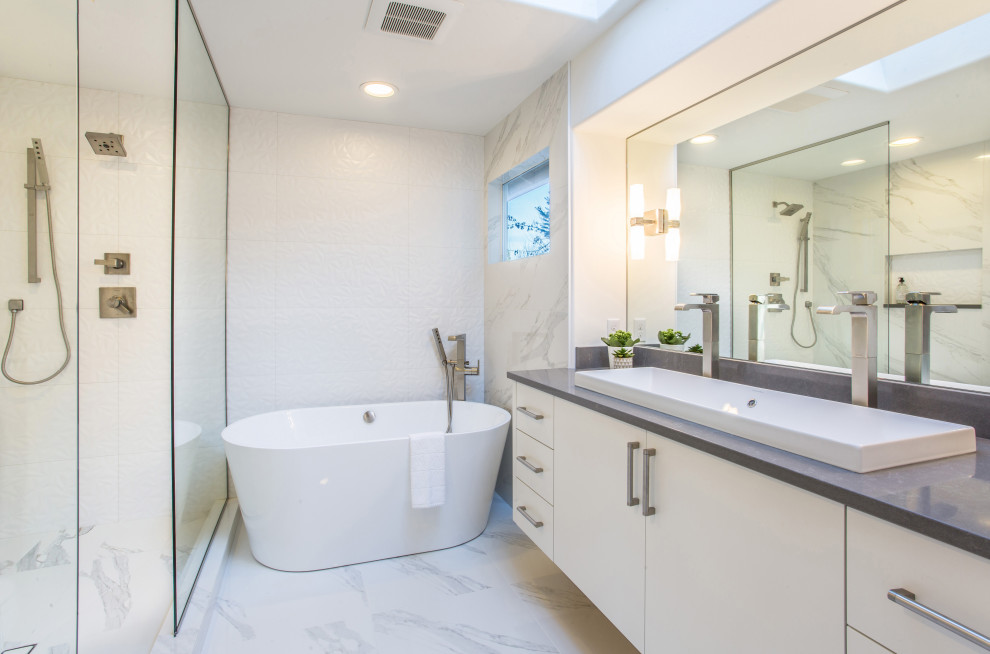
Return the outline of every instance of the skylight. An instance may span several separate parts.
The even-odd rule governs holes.
[[[590,20],[597,20],[616,4],[619,0],[509,0],[517,3],[531,6],[571,15]]]
[[[990,30],[990,13],[869,64],[837,78],[848,83],[884,92],[892,92],[940,75],[990,56],[990,41],[985,37]]]

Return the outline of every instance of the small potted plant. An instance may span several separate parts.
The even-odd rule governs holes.
[[[703,346],[700,344],[695,344],[690,347],[686,350],[691,353],[703,354]]]
[[[658,337],[660,344],[662,350],[685,351],[685,346],[691,335],[690,333],[686,335],[679,331],[672,329],[669,329],[658,332]]]
[[[617,349],[613,354],[613,368],[616,369],[633,368],[633,358],[634,354],[633,350],[622,347]]]
[[[617,368],[615,354],[617,350],[624,348],[629,350],[628,357],[632,357],[633,353],[631,349],[634,345],[640,342],[640,339],[633,339],[632,334],[626,331],[618,330],[613,332],[607,337],[600,338],[608,347],[609,360],[610,368]],[[630,363],[627,367],[631,367],[631,358]]]

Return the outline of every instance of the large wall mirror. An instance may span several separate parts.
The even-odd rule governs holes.
[[[229,108],[192,11],[186,0],[178,1],[178,45],[177,49],[173,267],[173,439],[175,624],[177,628],[227,498],[226,464],[220,434],[226,423],[225,374],[225,313],[226,213]]]
[[[681,189],[680,250],[667,257],[669,235],[646,236],[646,248],[629,250],[626,324],[648,343],[658,343],[657,331],[670,328],[693,334],[688,345],[701,342],[700,316],[659,307],[657,289],[668,286],[671,302],[687,302],[689,292],[718,292],[722,311],[719,350],[721,356],[849,372],[851,324],[848,316],[819,314],[816,307],[848,303],[842,291],[869,290],[878,295],[878,372],[889,377],[990,392],[990,15],[967,18],[914,43],[877,53],[875,18],[842,34],[843,44],[826,42],[739,86],[736,98],[764,98],[763,108],[722,123],[705,122],[705,116],[725,115],[702,104],[628,139],[628,182],[645,186],[646,209],[664,207],[665,185]],[[785,80],[796,93],[779,96],[773,79]],[[676,167],[676,182],[655,170]],[[929,336],[924,330],[922,301],[928,308]],[[694,114],[694,134],[684,133]],[[858,50],[872,55],[857,60]]]

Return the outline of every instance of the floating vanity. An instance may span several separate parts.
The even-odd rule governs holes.
[[[970,653],[990,648],[990,595],[990,446],[962,426],[845,405],[856,412],[845,417],[835,407],[779,405],[794,396],[655,368],[619,371],[546,370],[508,373],[514,384],[514,520],[641,652],[799,652],[803,654]],[[971,453],[861,474],[798,454],[781,446],[810,432],[809,438],[836,441],[839,460],[897,465],[868,452],[876,439],[911,450],[913,440],[945,444]],[[788,424],[791,431],[776,432],[772,446],[757,436],[728,433],[753,398],[757,424]],[[649,394],[653,383],[684,404],[705,405],[694,414],[668,404],[658,407]],[[873,424],[865,411],[892,416]]]

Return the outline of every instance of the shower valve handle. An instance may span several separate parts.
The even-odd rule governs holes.
[[[133,312],[127,304],[126,300],[122,297],[118,296],[113,296],[107,300],[107,305],[111,308],[117,309],[125,312],[129,314]]]
[[[125,262],[121,259],[113,257],[110,257],[106,259],[95,259],[94,262],[95,265],[101,265],[108,268],[117,269],[124,268]]]

